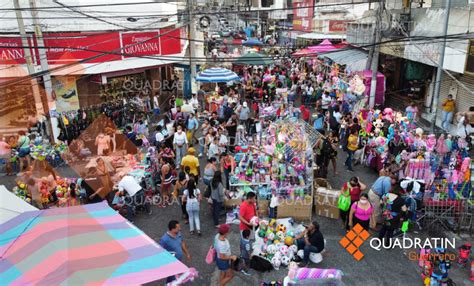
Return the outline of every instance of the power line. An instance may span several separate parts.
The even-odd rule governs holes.
[[[40,72],[24,77],[10,81],[0,84],[0,87],[4,87],[24,81],[29,80],[33,77],[37,77],[41,76],[46,73],[50,72],[54,72],[62,69],[69,68],[82,63],[98,58],[105,55],[111,54],[127,56],[141,58],[161,60],[181,60],[185,57],[167,56],[142,56],[120,52],[124,47],[121,48],[108,52],[86,49],[79,49],[82,50],[86,50],[92,52],[97,52],[102,54],[92,56],[92,57],[80,60],[74,63],[68,64],[45,71]],[[407,38],[394,39],[390,40],[381,42],[374,44],[378,45],[395,42],[406,41],[411,39]],[[433,39],[440,38],[441,40],[444,36],[439,36],[435,37],[417,37],[422,38],[428,41],[427,43],[433,43]],[[330,52],[332,53],[336,52],[340,52],[353,48],[351,47],[347,47]],[[129,46],[137,45],[142,43],[164,35],[166,35],[162,34],[144,41]],[[194,57],[198,60],[203,60],[201,61],[206,62],[210,59],[206,57]],[[358,48],[367,48],[373,45],[366,45],[365,46],[361,46]],[[81,69],[67,73],[72,74],[80,70]],[[458,34],[452,34],[454,35],[449,35],[450,37],[460,35]],[[91,67],[98,65],[103,63],[96,63]],[[233,60],[228,60],[224,62],[233,62]],[[49,47],[37,47],[40,48],[51,48]],[[420,42],[414,45],[421,44]],[[324,52],[319,54],[324,55]],[[172,32],[171,30],[166,33]],[[454,38],[453,40],[459,40]],[[84,67],[79,67],[82,69]]]

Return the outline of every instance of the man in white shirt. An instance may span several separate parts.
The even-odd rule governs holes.
[[[180,166],[181,161],[184,156],[186,155],[185,153],[187,149],[187,145],[188,143],[186,134],[183,130],[182,126],[179,125],[177,128],[177,132],[174,135],[173,141],[173,145],[175,150],[176,158],[176,166]]]
[[[123,173],[118,175],[121,179],[117,185],[118,189],[116,196],[121,196],[121,197],[125,196],[125,204],[127,208],[127,218],[131,223],[134,215],[136,206],[143,206],[148,214],[151,215],[152,213],[149,203],[146,202],[145,198],[144,193],[140,185],[133,176],[129,175],[124,175]]]
[[[326,111],[328,110],[330,103],[331,105],[332,100],[328,92],[324,92],[322,95],[322,106],[321,108]]]
[[[165,139],[165,137],[162,132],[164,126],[158,125],[156,130],[155,139],[155,144],[156,146],[160,146],[164,143]]]

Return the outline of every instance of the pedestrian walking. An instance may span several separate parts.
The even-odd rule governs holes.
[[[453,116],[455,109],[456,105],[452,95],[450,93],[442,104],[442,124],[441,124],[444,131],[447,132],[449,131],[449,127],[453,118]]]
[[[201,234],[199,212],[200,210],[200,203],[202,198],[200,190],[196,186],[194,178],[190,178],[187,185],[187,189],[184,190],[182,198],[184,204],[186,202],[186,209],[188,213],[189,217],[190,233],[194,234],[195,229],[200,237]]]

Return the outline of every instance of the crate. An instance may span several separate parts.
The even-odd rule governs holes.
[[[332,189],[332,187],[326,179],[322,178],[314,178],[313,184],[313,188],[316,190],[317,188],[322,187],[328,189]]]
[[[339,219],[340,215],[338,204],[338,199],[340,194],[340,190],[333,190],[320,187],[316,190],[314,203],[316,211],[315,211],[317,215],[321,216],[335,219]]]

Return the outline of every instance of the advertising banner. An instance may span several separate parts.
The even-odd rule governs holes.
[[[120,45],[119,32],[108,32],[106,33],[89,33],[85,34],[81,33],[63,33],[45,34],[44,38],[45,46],[48,47],[47,52],[48,62],[51,64],[62,64],[74,62],[95,56],[101,55],[100,57],[87,61],[87,63],[94,63],[118,60],[120,60],[121,56],[117,54],[107,54],[107,52],[117,51],[119,54]]]
[[[52,79],[53,91],[55,95],[56,99],[56,108],[57,112],[63,112],[77,110],[79,109],[79,101],[75,77],[69,77],[63,76],[65,77],[53,77]]]
[[[92,58],[83,63],[97,63],[120,60],[125,57],[161,55],[167,55],[180,53],[182,49],[181,42],[181,29],[169,28],[156,31],[140,32],[112,32],[90,33],[44,33],[44,42],[49,64],[65,64],[77,62],[81,60]],[[21,37],[0,37],[0,65],[11,64],[26,64],[25,57],[21,41]],[[39,64],[38,51],[32,50],[34,64]],[[121,55],[122,52],[129,55]]]
[[[0,37],[0,64],[24,64],[26,63],[24,51],[22,47],[22,42],[20,37]]]
[[[139,33],[122,33],[122,44],[123,48],[122,52],[130,55],[124,55],[124,57],[142,56],[151,55],[160,55],[160,45],[159,32],[141,32]]]
[[[301,31],[310,32],[312,29],[312,24],[314,12],[314,0],[299,0],[297,1],[293,1],[293,29]]]
[[[347,29],[347,21],[339,20],[329,20],[329,32],[334,33],[345,33]]]

